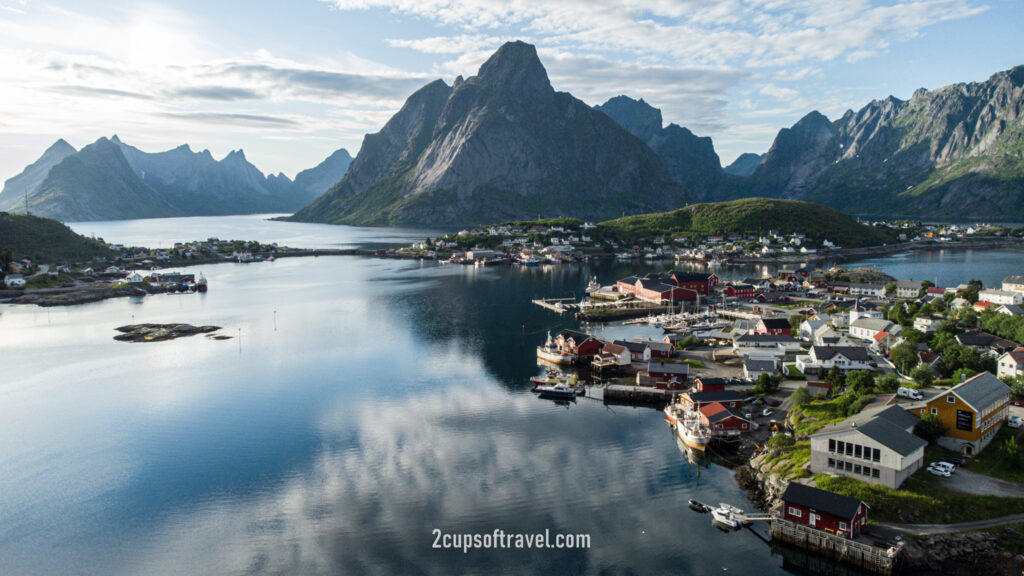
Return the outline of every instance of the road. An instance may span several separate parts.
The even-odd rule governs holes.
[[[1024,484],[999,479],[959,468],[948,478],[940,478],[945,486],[961,492],[979,495],[987,495],[1016,498],[1024,497]]]
[[[49,264],[40,264],[38,268],[39,268],[37,272],[27,277],[28,278],[33,278],[45,274],[49,271]]]
[[[1000,526],[1024,523],[1024,513],[983,520],[951,524],[903,524],[875,523],[874,526],[884,529],[907,534],[922,535],[929,535],[962,532],[985,529]]]

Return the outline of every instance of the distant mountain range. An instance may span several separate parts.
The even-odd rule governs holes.
[[[597,107],[650,146],[661,157],[674,179],[707,201],[749,197],[772,197],[804,200],[826,205],[850,214],[877,217],[1020,220],[1024,217],[1024,66],[996,74],[984,82],[951,85],[935,91],[918,90],[908,102],[891,97],[872,102],[857,112],[850,110],[834,122],[818,112],[811,112],[791,127],[780,131],[766,155],[744,154],[723,170],[710,142],[673,125],[661,130],[661,113],[644,102],[620,95]]]
[[[26,203],[30,213],[66,221],[84,221],[160,217],[216,215],[274,212],[293,212],[313,200],[343,176],[352,160],[347,151],[339,149],[317,167],[298,173],[295,183],[282,174],[266,176],[246,160],[243,150],[233,151],[220,161],[215,160],[208,150],[193,152],[186,144],[160,153],[147,153],[122,142],[116,135],[109,139],[102,138],[78,151],[61,139],[48,148],[40,158],[18,175],[6,181],[0,197],[0,210],[25,213]]]
[[[293,220],[353,224],[465,225],[527,218],[567,216],[595,219],[675,208],[695,200],[695,196],[671,178],[657,154],[607,116],[568,94],[554,91],[533,46],[520,42],[506,43],[482,65],[477,76],[457,79],[451,87],[438,79],[415,92],[379,133],[367,135],[346,177],[317,200],[294,215]]]

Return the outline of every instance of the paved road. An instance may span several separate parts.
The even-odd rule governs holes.
[[[942,534],[978,530],[1013,524],[1024,523],[1024,514],[1016,514],[1007,516],[983,520],[953,524],[905,524],[875,523],[875,526],[885,529],[908,534],[923,535]]]
[[[989,495],[1005,497],[1020,498],[1024,497],[1024,484],[999,479],[958,468],[951,477],[940,479],[946,487],[962,492],[979,495]]]

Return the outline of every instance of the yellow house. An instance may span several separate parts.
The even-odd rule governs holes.
[[[996,434],[1007,416],[1010,397],[1010,388],[989,372],[984,372],[940,394],[927,402],[920,410],[920,415],[931,414],[936,416],[946,428],[946,434],[938,440],[938,444],[948,449],[958,451],[967,456],[972,456],[980,452]]]

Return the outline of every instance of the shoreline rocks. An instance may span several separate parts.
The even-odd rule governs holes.
[[[207,334],[211,337],[218,340],[229,339],[231,336],[211,335],[222,327],[208,325],[199,327],[188,324],[138,324],[122,326],[115,329],[122,334],[114,336],[114,340],[132,342],[152,342],[169,340],[201,334]]]

